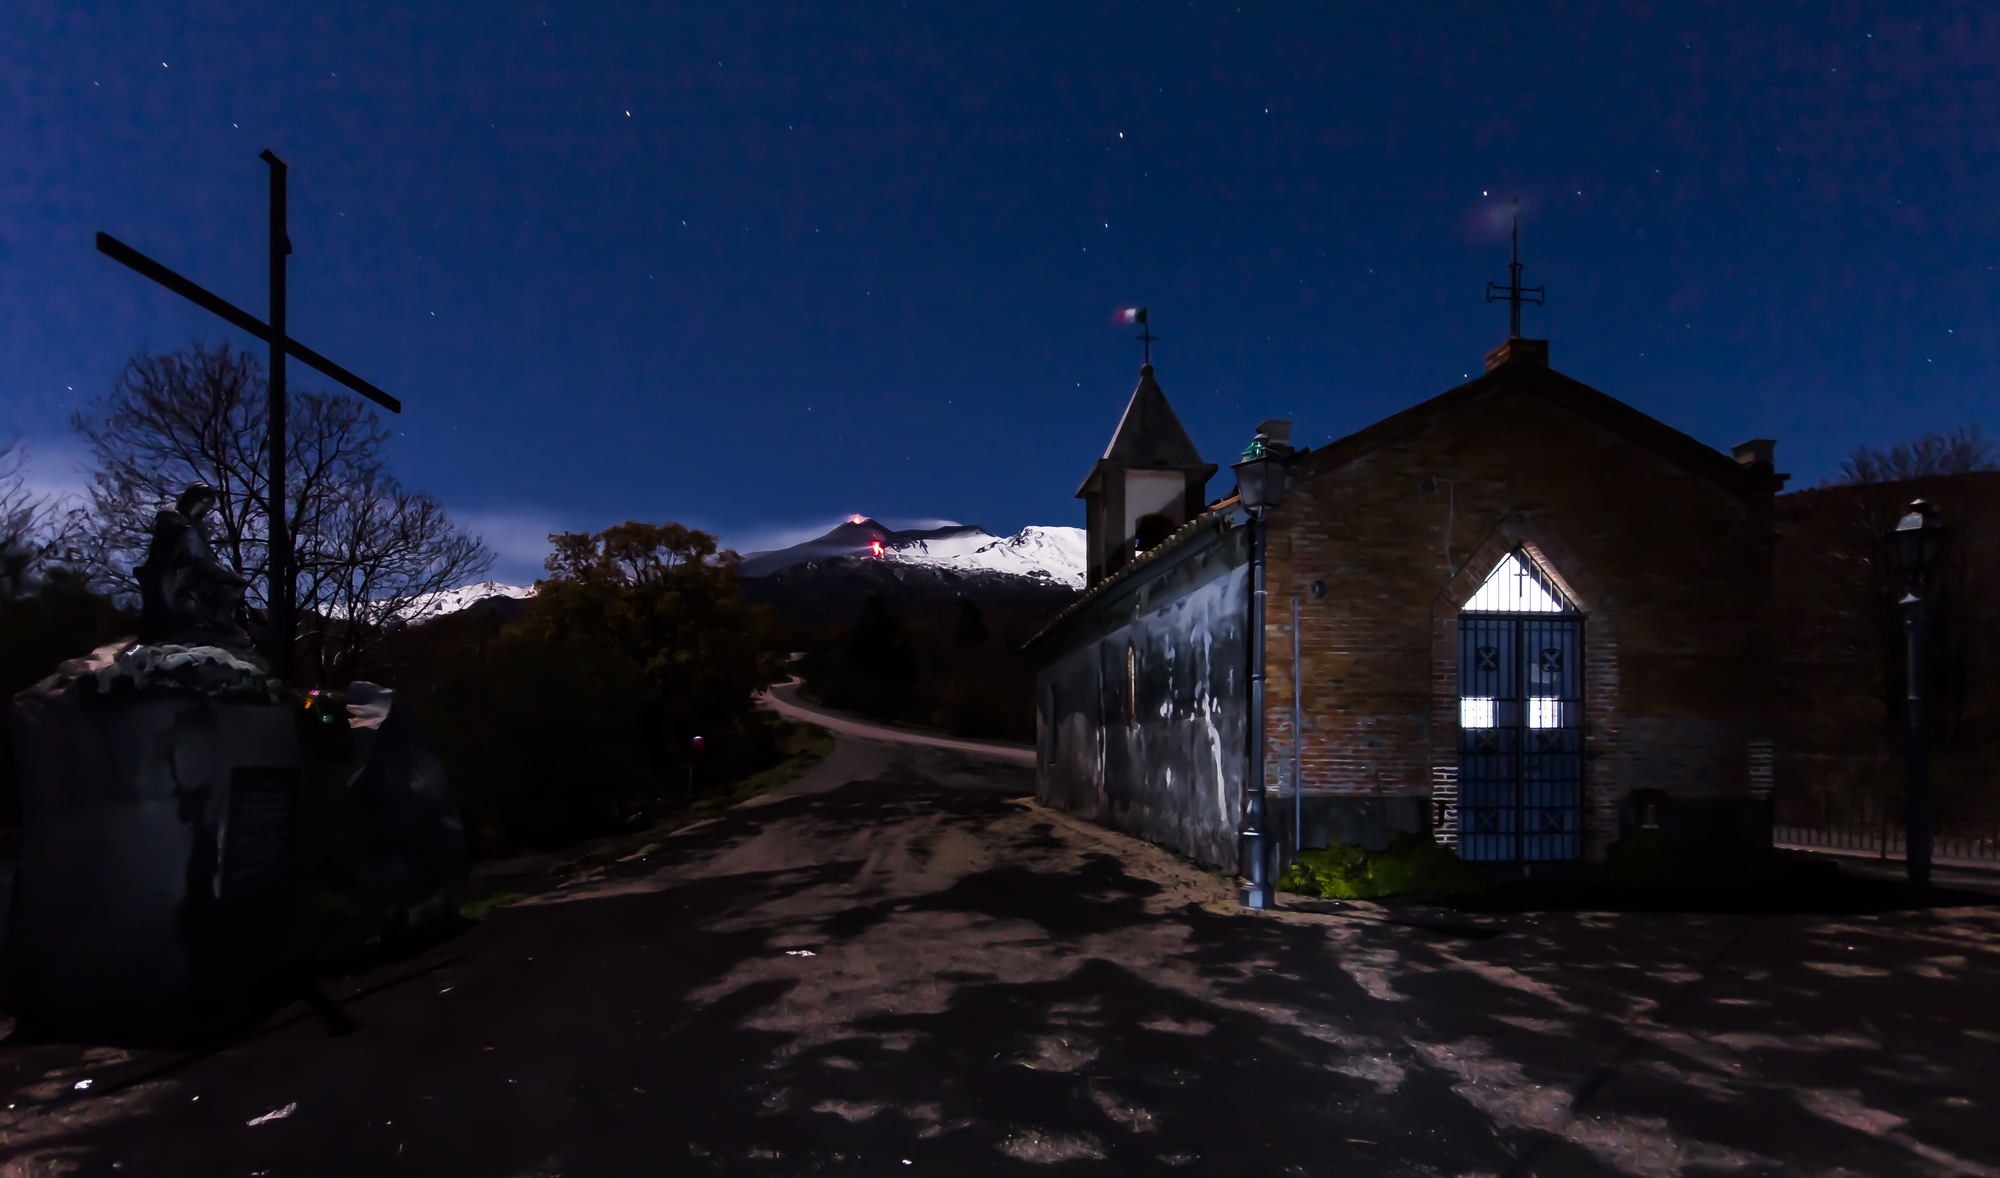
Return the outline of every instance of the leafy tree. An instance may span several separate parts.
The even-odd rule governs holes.
[[[977,647],[985,643],[991,637],[982,613],[975,601],[968,598],[961,601],[954,627],[954,642],[956,647],[962,650]]]
[[[844,660],[849,669],[860,675],[878,680],[886,687],[913,686],[918,676],[916,661],[902,641],[903,621],[879,594],[871,594],[865,601],[860,616],[843,643]]]
[[[612,644],[638,667],[667,704],[663,722],[680,737],[704,735],[737,727],[753,706],[753,693],[784,677],[782,663],[766,641],[768,609],[748,603],[742,595],[735,551],[719,551],[713,535],[675,523],[653,524],[630,521],[598,533],[566,533],[550,537],[555,550],[544,565],[552,577],[539,583],[518,624],[523,635],[554,641],[577,635]]]
[[[717,551],[714,536],[678,525],[629,522],[600,532],[556,535],[545,578],[516,621],[444,656],[442,669],[420,690],[427,726],[435,733],[475,846],[484,854],[559,846],[626,827],[687,788],[691,737],[705,738],[697,788],[726,783],[775,759],[776,738],[754,705],[754,693],[782,676],[782,659],[769,648],[764,608],[743,601],[734,552]],[[453,616],[420,628],[448,635],[469,629]]]

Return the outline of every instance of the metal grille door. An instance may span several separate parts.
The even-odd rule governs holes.
[[[1581,852],[1582,618],[1573,614],[1467,614],[1460,615],[1459,854],[1467,860],[1538,861],[1577,859]]]

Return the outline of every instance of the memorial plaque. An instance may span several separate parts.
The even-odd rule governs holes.
[[[232,774],[223,855],[223,899],[247,899],[273,886],[286,883],[292,863],[292,836],[301,774],[296,768],[236,768]]]

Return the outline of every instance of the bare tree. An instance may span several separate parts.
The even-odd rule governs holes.
[[[48,495],[36,493],[27,480],[28,456],[17,440],[0,444],[0,601],[30,592],[48,573],[66,568],[66,559],[76,556],[81,510],[69,510]]]
[[[26,486],[25,461],[17,443],[10,442],[0,448],[0,600],[15,597],[26,591],[32,570],[41,548],[37,535],[45,525],[47,506]]]
[[[1843,460],[1839,473],[1826,481],[1831,485],[1852,485],[1891,482],[1938,475],[1952,475],[2000,469],[2000,448],[1985,438],[1978,423],[1945,432],[1932,431],[1914,440],[1885,448],[1860,445]]]
[[[403,487],[385,470],[383,454],[389,435],[373,410],[344,395],[294,391],[288,409],[285,501],[299,616],[308,639],[299,660],[300,672],[326,684],[346,683],[368,648],[390,623],[423,617],[439,592],[475,578],[491,567],[492,555],[480,540],[451,523],[435,498]],[[192,481],[208,482],[218,490],[210,540],[219,558],[250,581],[249,604],[265,606],[269,572],[268,523],[267,392],[261,365],[249,353],[197,343],[170,354],[133,356],[110,393],[73,415],[70,425],[89,445],[93,467],[86,550],[93,578],[109,592],[129,597],[138,590],[131,571],[144,555],[154,515]]]
[[[435,498],[407,489],[379,471],[346,484],[338,495],[326,496],[302,543],[300,602],[309,604],[309,653],[323,683],[345,683],[352,678],[369,647],[392,626],[419,621],[437,612],[440,595],[486,572],[493,558],[480,539],[453,524]]]

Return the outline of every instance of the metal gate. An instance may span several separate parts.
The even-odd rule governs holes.
[[[1459,854],[1466,860],[1511,861],[1572,860],[1581,855],[1582,761],[1581,755],[1583,618],[1573,613],[1494,614],[1460,614]]]

